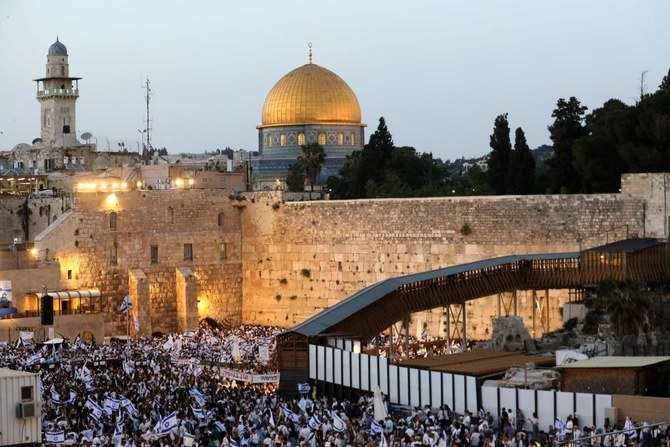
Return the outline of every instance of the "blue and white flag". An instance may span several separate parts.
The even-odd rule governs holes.
[[[478,414],[478,415],[480,419],[484,419],[486,417],[486,413],[484,409],[482,408],[480,408]]]
[[[384,434],[382,432],[381,441],[380,439],[379,447],[389,447],[388,444],[387,440]]]
[[[630,417],[626,417],[623,429],[624,430],[626,435],[630,438],[636,438],[637,435],[634,424]]]
[[[554,424],[554,428],[561,431],[565,430],[565,424],[561,419],[557,417],[555,420]]]
[[[273,427],[277,426],[275,424],[275,423],[272,410],[270,410],[269,424]]]
[[[119,411],[115,428],[114,437],[119,437],[123,435],[124,424],[122,416],[120,411]]]
[[[110,415],[115,411],[119,409],[120,404],[120,400],[115,399],[108,397],[105,401],[103,405],[103,408],[106,413]]]
[[[240,447],[239,443],[235,440],[232,438],[230,438],[229,441],[230,447]]]
[[[91,410],[91,417],[98,421],[104,412],[102,408],[89,397],[88,396],[85,406]]]
[[[127,412],[132,415],[137,415],[138,411],[130,399],[124,398],[121,401],[121,406],[126,409]]]
[[[191,406],[192,411],[194,415],[197,419],[204,419],[205,417],[205,411],[202,409]]]
[[[167,434],[174,429],[178,427],[177,412],[173,412],[165,418],[161,420],[161,434]]]
[[[304,394],[309,393],[309,392],[311,388],[309,383],[299,383],[298,385],[298,389],[299,393]]]
[[[206,401],[205,396],[196,388],[194,387],[189,390],[189,395],[195,399],[199,406],[204,406]]]
[[[215,427],[219,432],[224,433],[227,431],[225,426],[222,422],[218,421],[215,421],[214,424]],[[229,440],[232,441],[232,438]]]
[[[55,388],[56,387],[52,384],[50,391],[51,393],[51,399],[56,403],[61,403],[61,400],[60,395]]]
[[[184,331],[183,336],[185,338],[194,338],[196,333],[196,331],[191,329]]]
[[[346,428],[344,421],[334,412],[331,412],[331,417],[333,421],[332,425],[335,432],[344,432]]]
[[[68,399],[67,403],[72,404],[75,402],[77,395],[76,391],[70,390],[69,393],[69,401]]]
[[[84,364],[81,371],[81,379],[87,384],[91,384],[94,380],[91,372],[86,366],[86,364]]]
[[[308,423],[309,428],[313,430],[317,430],[318,426],[322,423],[321,422],[316,415],[317,414],[313,414]]]
[[[195,440],[195,439],[194,435],[190,434],[186,432],[186,433],[183,434],[183,438],[182,445],[187,447],[191,447],[194,444]]]
[[[375,435],[379,434],[383,432],[383,426],[373,419],[370,422],[370,426],[371,434]]]
[[[285,416],[295,423],[297,424],[300,423],[300,419],[299,415],[298,415],[287,407],[281,407],[284,412]]]
[[[120,310],[122,313],[126,313],[132,306],[129,295],[126,295],[124,298],[120,308]]]
[[[65,440],[65,432],[63,431],[60,431],[56,432],[49,432],[45,433],[45,439],[47,443],[56,444],[63,444]]]
[[[136,312],[134,313],[133,314],[133,319],[135,331],[138,332],[140,331],[140,325],[138,317]]]

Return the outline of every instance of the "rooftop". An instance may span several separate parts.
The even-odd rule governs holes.
[[[629,357],[619,356],[599,356],[580,361],[559,366],[558,368],[565,369],[588,368],[641,368],[665,362],[670,361],[670,356]]]

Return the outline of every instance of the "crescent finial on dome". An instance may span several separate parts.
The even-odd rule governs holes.
[[[309,51],[309,64],[312,64],[312,43],[310,42],[308,43]]]

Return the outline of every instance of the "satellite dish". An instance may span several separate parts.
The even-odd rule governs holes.
[[[38,143],[42,143],[43,141],[42,139],[38,137],[33,140],[32,141],[32,145],[34,145]]]
[[[88,132],[83,132],[81,136],[82,139],[86,140],[87,144],[89,141],[93,136],[92,134]]]

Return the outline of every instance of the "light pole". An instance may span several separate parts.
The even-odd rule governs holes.
[[[145,145],[144,140],[144,134],[146,133],[146,129],[142,130],[139,130],[138,128],[138,132],[139,132],[141,136],[142,147],[144,150]],[[138,148],[138,152],[139,154],[139,150]]]

